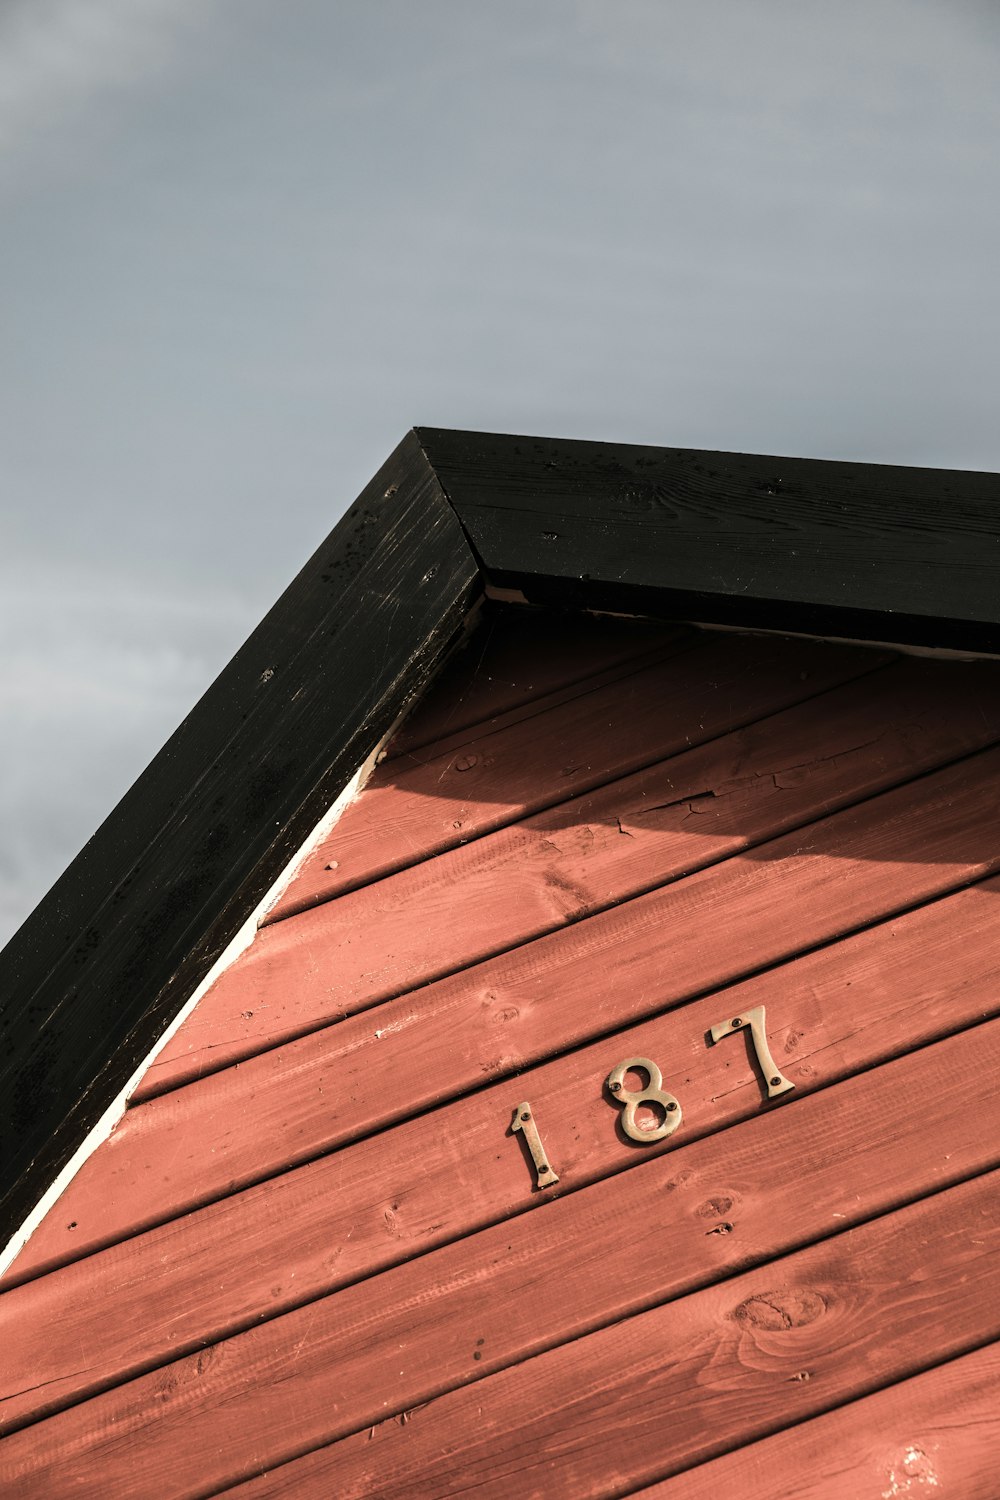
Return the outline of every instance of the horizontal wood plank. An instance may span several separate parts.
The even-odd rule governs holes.
[[[524,1096],[536,1101],[562,1194],[630,1164],[637,1149],[618,1131],[598,1085],[620,1056],[652,1055],[680,1096],[685,1119],[678,1135],[646,1150],[658,1153],[757,1112],[761,1092],[749,1051],[735,1040],[707,1051],[704,1036],[723,1015],[763,1004],[778,1064],[804,1093],[968,1025],[999,1010],[1000,929],[995,920],[1000,884],[996,877],[700,1000],[457,1100],[447,1109],[361,1142],[365,1136],[414,1106],[413,1089],[429,1087],[417,1029],[409,1034],[414,1064],[401,1072],[406,1032],[354,1037],[339,1049],[335,1027],[322,1048],[315,1036],[155,1100],[131,1112],[71,1185],[8,1273],[7,1285],[76,1259],[294,1166],[352,1142],[349,1190],[343,1162],[316,1172],[313,1189],[293,1201],[317,1202],[332,1235],[352,1236],[336,1270],[349,1277],[532,1206],[540,1200],[516,1143],[501,1140],[512,1109]],[[333,1180],[350,1201],[371,1182],[386,1186],[366,1216],[328,1219]],[[324,1286],[328,1267],[298,1255],[293,1266],[299,1284]],[[394,1243],[386,1239],[384,1214],[405,1201],[405,1234]],[[442,1064],[435,1090],[442,1102],[468,1082]],[[463,1142],[460,1166],[437,1147],[453,1137]],[[68,1329],[73,1317],[62,1304],[58,1321]],[[253,1225],[253,1201],[244,1201],[245,1223]]]
[[[685,627],[639,619],[618,619],[575,612],[549,611],[487,602],[482,620],[416,706],[386,748],[390,759],[457,736],[466,738],[502,717],[505,724],[554,706],[561,694],[574,695],[620,673],[628,664],[656,654],[688,633]]]
[[[522,725],[573,699],[586,696],[615,682],[625,673],[630,673],[681,650],[703,643],[695,631],[684,633],[678,628],[656,650],[548,694],[542,703],[531,703],[492,718],[487,722],[440,738],[418,751],[421,761],[430,754],[443,763],[462,751],[466,757],[478,755],[478,740]],[[321,843],[311,850],[288,887],[263,917],[261,926],[271,925],[345,893],[338,872],[341,864],[337,858],[337,830],[343,821],[342,817]],[[459,837],[442,852],[463,847],[469,842]],[[415,757],[408,753],[397,756],[399,764],[411,763]],[[384,773],[377,773],[375,787],[380,786]],[[348,892],[359,887],[348,882],[346,888]],[[810,692],[822,691],[818,686],[808,688]]]
[[[626,778],[344,895],[258,936],[251,948],[221,976],[159,1061],[178,1082],[230,1064],[329,1020],[350,1015],[545,934],[914,774],[970,752],[1000,737],[1000,676],[992,665],[949,679],[957,690],[940,697],[926,663],[904,663],[780,713],[790,693],[787,679],[759,685],[758,713],[776,713]],[[161,1086],[161,1073],[151,1072],[133,1096],[141,1101]],[[312,881],[306,874],[288,892],[291,903]]]
[[[992,1344],[929,1371],[636,1493],[633,1500],[707,1500],[707,1496],[745,1500],[905,1500],[931,1496],[936,1500],[997,1500],[996,1454],[1000,1443],[1000,1345]]]
[[[743,974],[992,872],[1000,863],[992,822],[1000,812],[1000,750],[991,750],[840,812],[444,980],[379,1007],[369,1032],[393,1036],[397,1027],[406,1030],[399,1077],[405,1078],[419,1044],[426,1064],[430,1059],[424,1045],[436,1027],[441,1044],[422,1083],[428,1089],[435,1078],[498,1076],[701,991],[731,982]],[[213,1057],[230,1062],[259,1049],[252,1000],[240,1011],[227,1007],[227,1027],[194,1052],[203,1023],[196,1013],[147,1071],[142,1098],[187,1080]],[[300,971],[265,997],[277,1015],[269,1024],[276,1039],[317,1029],[330,1014],[324,998],[332,978],[317,967],[315,980]],[[664,965],[663,934],[670,935],[669,965]],[[711,947],[704,942],[705,930],[715,934]]]
[[[566,701],[544,714],[483,736],[473,751],[425,752],[380,764],[363,793],[345,810],[327,842],[311,854],[299,877],[327,898],[418,862],[671,755],[760,716],[758,701],[767,695],[775,708],[774,684],[785,683],[789,704],[892,660],[885,652],[791,639],[707,634],[686,647],[679,640],[675,654]]]
[[[131,1466],[140,1465],[148,1486],[164,1499],[217,1488],[302,1451],[432,1401],[441,1394],[621,1319],[982,1172],[1000,1162],[1000,1097],[992,1084],[1000,1059],[1000,1021],[994,1021],[732,1130],[724,1137],[693,1144],[675,1158],[650,1162],[513,1224],[504,1224],[138,1380],[6,1440],[0,1451],[59,1490],[67,1474],[89,1495],[122,1483]],[[926,1099],[935,1096],[934,1130],[928,1131]],[[632,1328],[625,1327],[622,1344],[632,1345]],[[775,1170],[793,1160],[795,1173]]]
[[[494,1500],[589,1500],[630,1490],[928,1368],[1000,1338],[1000,1177],[995,1172],[873,1221],[836,1238],[616,1324],[431,1402],[405,1422],[389,1419],[238,1488],[240,1500],[295,1494],[298,1500],[435,1499],[467,1490]]]
[[[213,987],[164,1056],[185,1060],[181,1079],[229,1064],[330,1016],[346,1016],[522,944],[822,815],[1000,739],[1000,671],[992,662],[966,666],[909,659],[783,711],[788,682],[760,685],[758,709],[771,715],[608,786],[354,891],[274,932],[264,932]],[[282,994],[293,986],[293,1021],[289,1024]],[[136,1092],[146,1098],[157,1085],[155,1073]]]
[[[564,1193],[621,1170],[643,1155],[675,1154],[703,1135],[758,1115],[762,1093],[748,1054],[736,1040],[706,1051],[705,1031],[727,1013],[765,1002],[779,1065],[803,1094],[998,1009],[995,939],[976,947],[974,920],[989,917],[995,891],[983,903],[968,903],[969,892],[939,905],[930,924],[909,918],[880,932],[877,946],[863,933],[854,952],[842,944],[537,1070],[233,1197],[8,1293],[0,1306],[0,1329],[8,1355],[6,1394],[41,1385],[40,1390],[7,1408],[13,1420],[95,1390],[108,1372],[131,1372],[369,1275],[543,1203],[518,1144],[507,1132],[513,1107],[525,1097],[533,1102]],[[660,1146],[637,1147],[623,1137],[601,1084],[617,1061],[628,1054],[659,1058],[686,1114],[679,1132]],[[121,1315],[110,1326],[93,1313],[114,1296]],[[970,955],[957,996],[951,979],[967,951]],[[90,1347],[95,1358],[79,1371],[78,1348]]]

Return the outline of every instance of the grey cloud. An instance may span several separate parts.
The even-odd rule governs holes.
[[[5,171],[0,420],[4,473],[0,583],[22,591],[2,623],[21,643],[0,657],[0,693],[21,704],[0,737],[8,794],[1,808],[11,922],[65,862],[412,422],[1000,469],[997,398],[1000,93],[995,86],[1000,14],[992,5],[906,0],[771,0],[750,7],[735,0],[425,0],[204,0],[28,1],[3,13],[35,28],[0,60],[0,130],[18,143]],[[69,14],[104,16],[65,57],[53,39]]]
[[[72,0],[10,0],[0,13],[0,159],[7,170],[18,171],[18,157],[30,147],[35,136],[61,124],[72,127],[75,117],[93,101],[118,92],[133,92],[145,77],[171,63],[181,39],[179,35],[213,0]]]

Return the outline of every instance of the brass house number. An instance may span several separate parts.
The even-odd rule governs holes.
[[[647,1146],[674,1134],[681,1122],[682,1112],[679,1100],[664,1087],[663,1075],[658,1065],[648,1057],[635,1056],[624,1059],[613,1068],[605,1083],[616,1103],[622,1106],[621,1127],[631,1140]],[[765,1010],[763,1004],[715,1024],[708,1031],[712,1044],[742,1031],[747,1034],[765,1083],[768,1101],[787,1094],[796,1086],[779,1072],[771,1053],[765,1030]],[[542,1144],[532,1105],[525,1100],[515,1108],[511,1131],[523,1135],[533,1163],[538,1189],[554,1186],[559,1179]],[[657,1124],[641,1125],[636,1113],[642,1104],[652,1108],[663,1117]],[[628,1072],[645,1074],[646,1084],[640,1089],[625,1088],[625,1079]]]

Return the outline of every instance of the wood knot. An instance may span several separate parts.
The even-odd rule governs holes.
[[[716,1196],[711,1196],[698,1206],[696,1213],[703,1218],[722,1219],[733,1209],[733,1198],[727,1195],[721,1194]]]
[[[732,1318],[743,1327],[753,1330],[779,1331],[808,1326],[822,1316],[827,1310],[826,1300],[818,1293],[807,1290],[790,1288],[768,1292],[750,1298],[739,1304],[733,1311]]]
[[[901,1467],[904,1474],[909,1478],[916,1478],[936,1484],[938,1483],[933,1463],[924,1450],[910,1443],[901,1454]]]
[[[384,1218],[387,1230],[391,1235],[399,1234],[397,1215],[399,1203],[394,1201],[389,1208],[384,1211]]]

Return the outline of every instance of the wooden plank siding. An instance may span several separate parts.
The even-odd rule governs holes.
[[[579,636],[559,615],[491,608],[335,828],[303,864],[248,950],[216,982],[144,1079],[122,1123],[82,1169],[5,1276],[0,1301],[0,1494],[196,1498],[237,1486],[240,1496],[576,1496],[853,1493],[883,1495],[892,1474],[931,1473],[941,1498],[980,1495],[997,1420],[984,1394],[1000,1337],[1000,995],[996,903],[1000,897],[1000,663],[923,660],[842,645],[589,619]],[[620,1060],[642,1056],[657,1062],[682,1114],[675,1134],[644,1144],[629,1139],[605,1079]],[[795,1091],[771,1103],[750,1046],[735,1036],[707,1046],[710,1027],[763,1005],[776,1064]],[[509,1129],[520,1101],[528,1100],[559,1185],[539,1190],[524,1138]],[[816,1485],[815,1458],[830,1449],[844,1466]],[[942,1422],[941,1402],[953,1402],[974,1428]]]
[[[741,1500],[910,1500],[938,1492],[968,1500],[994,1500],[996,1489],[995,1459],[1000,1431],[1000,1344],[994,1344],[876,1393],[642,1491],[635,1500],[703,1500],[707,1497],[739,1496]],[[956,1420],[962,1424],[962,1442],[954,1442]]]
[[[386,751],[389,758],[401,756],[434,744],[438,754],[457,738],[468,739],[467,730],[498,726],[543,711],[565,698],[601,685],[604,676],[621,675],[624,664],[641,665],[645,657],[659,656],[687,631],[679,625],[674,632],[659,622],[566,612],[546,615],[544,630],[538,630],[539,611],[531,609],[512,610],[487,606],[482,627],[466,641],[464,653],[453,661],[447,674],[433,683],[395,734]]]

